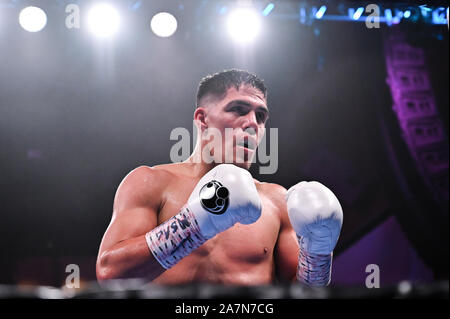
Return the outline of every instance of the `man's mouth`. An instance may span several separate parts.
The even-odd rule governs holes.
[[[256,148],[256,142],[254,141],[250,138],[242,138],[244,139],[240,139],[237,143],[238,146],[242,146],[243,147],[251,150],[255,150]]]

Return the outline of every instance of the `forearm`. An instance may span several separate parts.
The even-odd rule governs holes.
[[[154,279],[164,272],[165,270],[154,257],[149,250],[144,235],[137,237],[128,239],[120,242],[109,249],[105,250],[99,257],[97,261],[97,277],[99,281],[122,278],[146,278],[150,280]]]
[[[177,263],[205,242],[206,238],[201,235],[195,216],[185,206],[179,213],[155,228],[144,235],[120,242],[104,252],[99,258],[97,266],[97,276],[99,280],[128,277],[133,277],[146,278],[152,280]]]

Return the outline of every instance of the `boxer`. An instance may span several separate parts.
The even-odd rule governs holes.
[[[185,162],[153,166],[141,166],[130,172],[120,184],[115,195],[112,218],[101,242],[96,267],[98,281],[120,278],[144,278],[150,282],[161,284],[181,284],[193,282],[240,285],[256,285],[296,281],[312,286],[326,286],[330,282],[333,250],[338,240],[343,218],[342,209],[337,198],[328,188],[317,182],[300,182],[287,190],[280,185],[254,180],[248,171],[258,145],[264,133],[269,112],[267,105],[267,91],[263,81],[254,75],[242,70],[227,70],[204,78],[200,83],[197,94],[197,107],[194,113],[194,120],[198,130],[197,144],[191,156]],[[214,144],[204,136],[213,128],[223,133],[226,128],[233,128],[233,142],[220,140],[221,148],[237,150],[231,160],[226,161],[225,152],[214,151]],[[199,154],[207,154],[207,159]]]

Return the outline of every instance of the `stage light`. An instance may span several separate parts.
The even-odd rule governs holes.
[[[108,4],[104,3],[103,4],[99,4],[90,9],[87,19],[88,26],[90,30],[95,36],[105,38],[110,37],[115,34],[118,30],[120,23],[120,18],[118,13],[116,9],[112,6]]]
[[[385,9],[385,14],[386,24],[389,26],[393,25],[392,24],[393,17],[392,12],[392,10],[390,9]]]
[[[265,8],[262,13],[263,16],[268,16],[273,9],[274,9],[275,5],[273,3],[269,3]]]
[[[161,12],[155,15],[154,15],[151,21],[151,28],[152,30],[157,36],[162,37],[169,37],[174,34],[177,28],[177,21],[175,17],[171,14],[166,12]]]
[[[259,14],[255,11],[249,8],[240,8],[236,9],[229,14],[227,22],[228,31],[231,37],[237,42],[242,43],[246,43],[250,42],[256,38],[261,28],[261,22]]]
[[[225,6],[221,6],[219,10],[219,14],[222,15],[226,13],[227,11],[227,7]]]
[[[403,15],[403,17],[407,19],[408,18],[411,16],[411,11],[410,10],[406,10]]]
[[[435,24],[447,24],[447,9],[443,7],[437,7],[439,8],[435,8],[432,12],[432,23]]]
[[[19,23],[23,29],[29,32],[37,32],[42,30],[45,26],[47,22],[47,17],[45,12],[41,9],[33,6],[29,6],[20,11],[19,18]]]
[[[131,8],[133,11],[137,11],[141,6],[142,5],[142,1],[136,1],[131,7]]]
[[[327,7],[325,6],[321,6],[318,11],[317,11],[315,15],[316,19],[322,19],[322,18],[324,15],[327,9]]]
[[[364,8],[363,7],[359,7],[355,12],[353,15],[353,20],[358,20],[362,15],[364,11]]]
[[[432,9],[427,7],[427,4],[422,4],[424,5],[420,5],[419,7],[421,11],[423,16],[427,16],[430,11],[431,13]]]

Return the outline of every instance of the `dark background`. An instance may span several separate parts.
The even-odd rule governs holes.
[[[95,279],[95,259],[101,239],[111,217],[114,194],[119,183],[128,172],[139,165],[153,165],[170,162],[169,153],[174,141],[169,140],[170,131],[178,126],[191,130],[197,83],[205,75],[229,68],[247,69],[264,79],[269,89],[268,99],[271,115],[267,126],[279,129],[279,168],[275,175],[259,175],[256,166],[251,171],[260,180],[278,183],[287,188],[302,180],[318,180],[334,191],[344,208],[345,221],[335,255],[339,255],[388,218],[394,215],[420,260],[433,272],[433,279],[448,278],[448,217],[445,204],[438,206],[427,192],[402,139],[386,80],[387,75],[383,47],[385,37],[395,29],[402,29],[412,44],[425,50],[436,101],[448,135],[448,34],[446,26],[404,25],[367,29],[363,23],[320,21],[308,26],[299,24],[296,20],[273,17],[265,20],[263,33],[253,47],[239,48],[230,41],[222,26],[224,17],[210,13],[207,6],[200,7],[200,1],[185,1],[181,10],[179,1],[161,1],[145,2],[138,11],[129,10],[127,1],[117,1],[123,18],[120,34],[111,41],[98,40],[89,35],[82,22],[80,30],[64,28],[64,2],[40,1],[49,18],[46,29],[35,34],[22,30],[16,21],[18,13],[28,3],[24,0],[17,7],[0,9],[0,196],[1,200],[0,283],[13,284],[28,283],[60,286],[65,280],[65,264],[79,263],[84,280]],[[149,17],[161,10],[172,12],[178,18],[178,29],[174,36],[164,39],[156,37],[149,29]],[[412,192],[413,199],[405,197],[404,184]],[[87,1],[79,1],[82,15],[87,7]],[[399,166],[393,166],[393,157]]]

